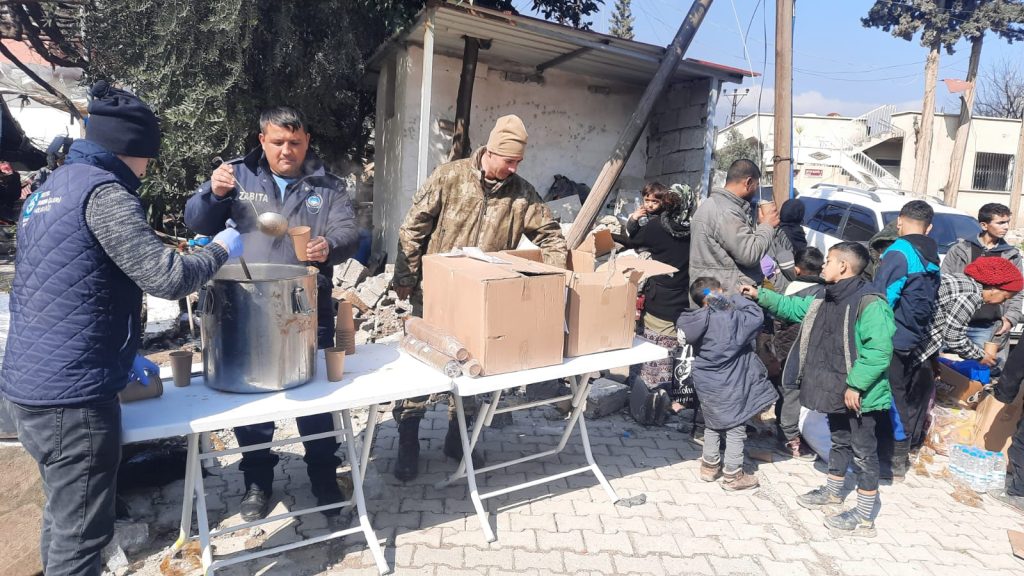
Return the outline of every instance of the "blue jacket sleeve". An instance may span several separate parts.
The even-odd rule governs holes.
[[[908,265],[904,254],[896,250],[889,250],[884,255],[875,274],[873,283],[874,289],[881,293],[885,294],[888,303],[891,308],[896,306],[900,298],[902,290],[907,281],[908,271]]]
[[[359,234],[355,220],[355,211],[345,186],[342,186],[333,191],[330,204],[327,227],[323,234],[330,247],[327,265],[338,265],[353,256],[358,248],[359,240]]]
[[[234,202],[236,191],[223,198],[218,197],[212,193],[210,181],[206,181],[200,186],[187,201],[185,209],[185,225],[199,234],[211,236],[225,229],[225,223],[230,216],[230,211]]]
[[[761,332],[764,324],[764,316],[762,310],[759,305],[741,295],[733,295],[729,298],[735,310],[736,332],[738,341],[744,343],[753,342]]]

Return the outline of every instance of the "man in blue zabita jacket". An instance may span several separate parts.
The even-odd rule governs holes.
[[[904,205],[897,219],[897,227],[900,237],[884,252],[874,278],[874,290],[886,295],[889,304],[893,309],[896,324],[889,378],[892,389],[891,433],[882,425],[880,452],[883,462],[890,461],[893,477],[898,478],[905,476],[910,448],[923,442],[925,417],[933,385],[933,375],[930,364],[915,359],[914,351],[925,337],[929,323],[933,316],[940,282],[939,256],[936,242],[926,234],[930,231],[934,212],[930,205],[920,200],[914,200]]]

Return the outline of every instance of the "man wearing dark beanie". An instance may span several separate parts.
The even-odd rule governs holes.
[[[193,255],[182,255],[164,244],[149,226],[137,192],[149,163],[160,150],[160,130],[156,116],[137,96],[101,81],[92,87],[86,138],[74,141],[64,162],[26,202],[18,227],[16,269],[11,296],[11,321],[0,381],[3,402],[14,418],[20,442],[39,465],[47,500],[43,517],[41,555],[44,574],[100,575],[101,551],[113,536],[117,472],[120,463],[121,415],[118,394],[132,379],[148,384],[148,376],[158,374],[157,366],[137,354],[142,330],[140,315],[144,292],[166,299],[182,298],[210,279],[230,257],[241,255],[240,235],[234,230],[222,230],[208,247]]]

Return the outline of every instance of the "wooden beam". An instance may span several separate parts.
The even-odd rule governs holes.
[[[431,94],[432,90],[432,77],[434,42],[434,20],[436,9],[428,7],[424,23],[424,42],[422,64],[420,115],[417,162],[417,177],[416,184],[417,188],[423,185],[428,175]]]
[[[464,35],[464,50],[462,60],[462,70],[457,98],[455,126],[449,160],[455,160],[465,158],[471,153],[471,147],[469,132],[473,93],[479,50],[485,42],[488,49],[491,42]]]
[[[546,70],[576,58],[592,50],[590,47],[582,47],[575,50],[551,59],[536,66],[536,70],[538,74],[542,74]]]
[[[65,95],[57,90],[39,76],[29,67],[23,63],[0,41],[0,53],[20,69],[28,76],[48,92],[61,100],[67,108],[70,114],[80,121],[82,120],[82,116],[71,100]]]
[[[587,199],[576,218],[568,234],[567,243],[570,249],[577,248],[589,232],[628,159],[635,147],[657,100],[661,95],[701,24],[713,0],[694,0],[672,42],[666,49],[662,60],[656,73],[644,92],[637,107],[596,180]]]

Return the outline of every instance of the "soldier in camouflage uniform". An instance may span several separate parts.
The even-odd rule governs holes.
[[[523,234],[541,249],[545,263],[565,267],[567,249],[560,227],[532,185],[516,173],[525,153],[527,134],[521,119],[512,114],[498,119],[486,146],[477,150],[472,157],[447,163],[437,168],[416,194],[411,208],[399,232],[399,247],[394,278],[395,290],[401,298],[411,298],[415,315],[422,313],[422,255],[445,252],[461,247],[477,247],[485,251],[514,250]],[[392,412],[399,427],[399,453],[393,475],[400,480],[410,480],[418,474],[419,441],[418,436],[419,424],[424,415],[428,396],[399,401]],[[444,446],[444,454],[460,461],[463,453],[452,403],[449,407],[449,427]],[[474,452],[474,464],[483,465],[482,459]],[[465,407],[471,412],[476,407],[470,401]]]

